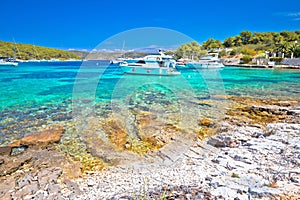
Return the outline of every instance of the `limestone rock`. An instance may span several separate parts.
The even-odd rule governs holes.
[[[218,136],[220,137],[216,137],[210,138],[207,142],[207,144],[209,144],[215,147],[220,148],[226,147],[235,148],[239,146],[240,145],[240,141],[238,141],[229,137],[224,137]]]
[[[66,186],[68,188],[73,191],[74,191],[74,193],[78,195],[79,194],[82,192],[79,187],[78,184],[77,184],[74,182],[66,178],[63,180],[63,182]]]
[[[60,140],[62,134],[65,130],[65,128],[61,126],[56,126],[48,129],[33,133],[24,137],[19,140],[16,141],[9,145],[12,147],[19,146],[35,146],[46,145],[57,142]]]
[[[10,176],[4,179],[5,180],[0,181],[0,199],[7,199],[7,198],[9,195],[9,191],[14,189],[16,185],[15,182],[14,177]]]
[[[219,139],[213,138],[211,138],[207,143],[215,147],[219,148],[226,147],[226,143],[223,141]]]
[[[24,154],[26,155],[21,155],[17,157],[11,156],[13,157],[7,156],[3,156],[2,160],[2,164],[0,164],[0,177],[6,175],[10,174],[16,171],[26,163],[30,162],[32,160],[32,156],[30,155]]]
[[[0,149],[0,155],[10,155],[11,151],[12,151],[12,147],[8,146],[1,146]]]
[[[207,127],[212,127],[214,125],[213,121],[207,118],[204,117],[199,120],[199,125]]]
[[[62,173],[62,169],[57,167],[52,167],[54,168],[48,168],[44,169],[39,172],[38,171],[37,177],[38,175],[38,181],[41,188],[45,190],[47,185],[51,182],[52,183],[57,183],[58,178],[60,177]],[[51,188],[55,190],[55,186],[52,187],[54,188]]]

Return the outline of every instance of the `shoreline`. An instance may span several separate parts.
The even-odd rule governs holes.
[[[231,67],[235,67],[252,68],[258,68],[275,69],[300,69],[300,66],[296,65],[277,65],[273,66],[269,65],[263,65],[247,64],[224,64],[225,68],[227,66]]]
[[[170,198],[189,199],[214,199],[218,198],[227,199],[232,199],[236,198],[241,199],[269,199],[288,198],[295,199],[300,197],[299,189],[300,173],[299,168],[294,168],[290,162],[282,169],[284,154],[277,156],[277,152],[285,148],[286,157],[293,149],[293,145],[297,145],[297,140],[289,139],[290,145],[284,144],[286,141],[280,141],[285,133],[282,132],[262,139],[264,134],[259,128],[255,127],[241,128],[235,130],[234,135],[227,132],[203,141],[199,141],[186,152],[183,157],[176,162],[171,166],[154,167],[150,165],[142,169],[129,166],[112,167],[101,173],[92,173],[75,181],[80,186],[84,192],[75,198],[82,199],[131,199],[136,197],[138,199],[157,199],[163,197]],[[300,125],[294,126],[287,124],[271,124],[270,129],[280,125],[283,128],[300,130]],[[238,146],[225,146],[211,145],[216,141],[221,142],[225,140]],[[228,124],[222,124],[227,128]],[[279,165],[269,166],[276,163]],[[261,134],[257,138],[256,134]],[[229,127],[234,129],[237,127]]]
[[[6,164],[10,161],[14,164],[19,162],[19,166],[15,166],[14,171],[1,175],[0,184],[0,197],[5,199],[22,198],[47,199],[51,198],[64,199],[142,199],[159,198],[163,196],[167,198],[208,199],[222,198],[229,199],[237,198],[242,199],[265,199],[288,198],[295,199],[300,197],[300,173],[299,169],[300,163],[300,101],[278,101],[252,100],[247,98],[231,97],[235,104],[230,109],[224,121],[219,124],[217,134],[203,139],[198,138],[177,160],[163,166],[157,165],[155,160],[151,163],[134,163],[129,162],[122,165],[110,166],[100,171],[88,171],[84,174],[80,173],[80,167],[77,162],[72,162],[50,146],[30,148],[23,153],[12,157],[6,156],[0,157],[0,166],[6,173],[10,168]],[[209,129],[214,129],[214,125],[208,121],[202,120],[203,135]],[[38,157],[30,156],[30,152],[38,155]],[[165,155],[164,159],[170,159]],[[37,158],[41,161],[38,164]]]
[[[76,180],[77,184],[81,186],[83,193],[76,198],[81,199],[156,199],[160,198],[197,199],[277,199],[281,198],[296,199],[300,198],[300,148],[299,144],[300,140],[299,134],[300,130],[300,108],[299,101],[295,107],[289,107],[289,102],[278,102],[280,105],[273,105],[269,102],[264,105],[251,105],[251,110],[260,114],[256,119],[249,115],[251,121],[241,118],[246,115],[241,112],[238,118],[234,115],[219,125],[218,133],[212,137],[208,137],[203,140],[197,140],[180,158],[169,165],[163,166],[152,163],[142,166],[129,164],[110,168],[100,173],[96,172]],[[260,123],[275,115],[267,116],[266,112],[276,114],[280,118],[286,114],[294,116],[285,118],[286,122],[271,122],[264,125]],[[241,108],[243,113],[246,109],[237,105],[237,111]],[[260,119],[257,123],[249,123],[256,120]]]

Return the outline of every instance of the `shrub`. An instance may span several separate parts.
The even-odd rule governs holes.
[[[257,57],[258,58],[265,58],[266,56],[267,55],[263,52],[258,52]]]
[[[281,57],[272,57],[271,59],[270,57],[270,61],[275,61],[273,62],[279,63],[283,61],[285,59]]]
[[[241,51],[242,54],[247,55],[252,55],[252,56],[256,54],[256,51],[253,49],[247,48],[243,48]]]
[[[238,174],[234,173],[233,172],[231,177],[234,178],[240,178],[240,176]]]
[[[221,50],[223,51],[220,51],[218,57],[221,58],[227,55],[226,51],[225,50]]]
[[[233,56],[237,55],[237,50],[235,49],[233,49],[230,53],[231,56]]]
[[[253,59],[252,56],[246,55],[244,55],[241,59],[241,63],[246,64],[250,63],[252,60]]]

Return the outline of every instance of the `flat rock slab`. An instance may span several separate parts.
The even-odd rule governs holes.
[[[22,146],[34,146],[47,145],[52,143],[59,142],[62,134],[65,130],[65,128],[61,126],[54,126],[56,127],[51,127],[48,129],[33,133],[30,134],[10,144],[11,147]]]
[[[26,163],[30,162],[32,160],[32,156],[27,154],[23,154],[23,155],[18,156],[17,160],[16,157],[4,156],[1,158],[0,171],[0,177],[3,176],[10,174],[16,171],[22,166]]]

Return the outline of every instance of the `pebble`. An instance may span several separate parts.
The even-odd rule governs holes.
[[[297,170],[299,165],[300,153],[299,138],[300,124],[277,123],[267,124],[266,131],[277,130],[266,136],[261,126],[235,126],[223,122],[222,127],[226,130],[218,135],[199,142],[170,165],[160,166],[154,162],[138,161],[134,163],[125,163],[119,166],[111,166],[106,171],[89,173],[77,179],[70,180],[62,177],[62,169],[58,167],[45,168],[34,174],[22,170],[23,176],[17,176],[8,180],[16,183],[7,188],[2,187],[9,182],[0,181],[0,200],[10,196],[14,199],[129,199],[158,199],[165,195],[166,199],[254,199],[276,199],[285,194],[299,189],[300,174]],[[277,187],[270,187],[275,180]]]
[[[143,168],[128,168],[124,165],[121,167],[111,167],[105,172],[92,174],[86,179],[82,179],[78,184],[81,190],[85,192],[78,196],[79,199],[98,198],[108,198],[106,199],[128,196],[128,194],[143,194],[143,188],[146,188],[146,196],[155,193],[154,191],[162,191],[157,193],[162,195],[165,188],[171,189],[171,198],[195,199],[195,194],[183,188],[194,186],[198,192],[197,197],[205,198],[212,197],[227,199],[249,199],[249,194],[251,199],[262,198],[269,198],[283,194],[285,188],[272,188],[264,186],[264,184],[270,184],[272,180],[265,177],[273,177],[273,173],[284,173],[284,170],[275,170],[282,168],[281,161],[285,157],[279,154],[284,149],[286,153],[292,153],[297,157],[300,152],[291,152],[299,149],[293,147],[298,144],[297,137],[290,137],[288,148],[282,141],[282,135],[287,133],[280,131],[271,136],[263,137],[253,137],[255,127],[234,127],[236,131],[226,131],[223,136],[213,137],[200,144],[198,143],[198,148],[193,147],[190,152],[186,152],[185,156],[180,163],[176,163],[173,167],[166,166],[162,167],[143,165]],[[295,174],[292,179],[282,178],[277,180],[284,186],[285,184],[293,188],[297,188],[296,184],[300,179],[299,174]],[[230,141],[242,141],[248,145],[241,145],[235,148],[229,148]],[[280,126],[291,132],[296,130],[287,128],[290,124],[281,124]],[[233,173],[238,174],[238,178],[231,178]],[[250,192],[246,192],[249,185],[253,186]],[[272,165],[275,172],[268,167]],[[288,165],[294,165],[290,161]],[[179,190],[178,186],[184,186]],[[262,132],[256,130],[257,134]],[[98,191],[102,189],[103,193]]]
[[[90,188],[91,187],[95,185],[95,182],[93,178],[89,178],[87,184]]]

